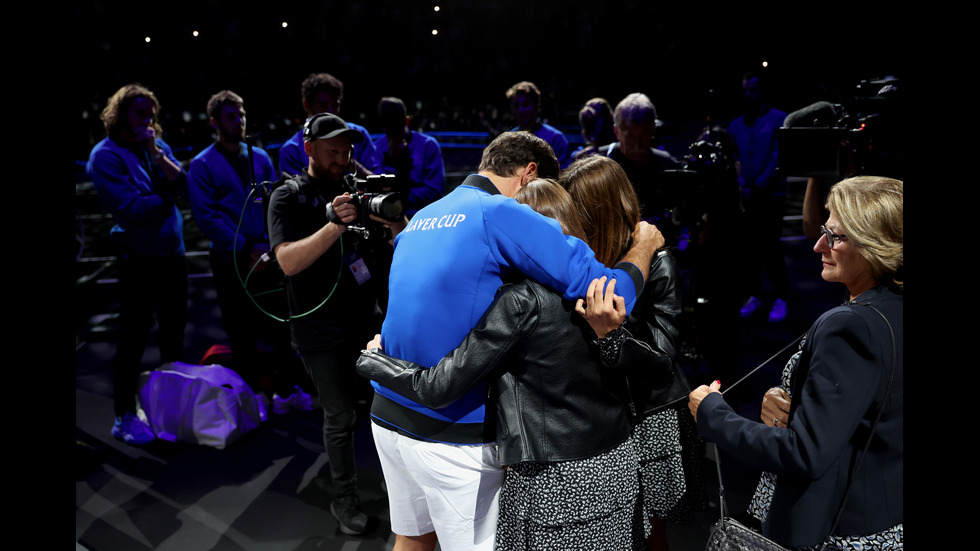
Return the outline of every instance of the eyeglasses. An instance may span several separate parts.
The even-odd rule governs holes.
[[[823,225],[820,226],[820,231],[825,235],[827,244],[830,249],[834,249],[835,243],[841,241],[846,240],[848,236],[841,234],[836,234],[834,233]]]

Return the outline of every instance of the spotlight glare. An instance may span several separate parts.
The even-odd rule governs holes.
[[[288,27],[288,23],[285,21],[283,21],[281,25],[283,29]]]
[[[146,36],[144,39],[145,42],[148,43],[152,40],[151,39],[149,36]]]
[[[439,10],[440,12],[440,8],[437,4],[435,7],[434,5],[434,11],[438,12]]]
[[[437,29],[433,29],[431,33],[434,36],[438,34],[438,30]]]
[[[768,67],[768,61],[763,61],[762,64],[763,67]]]
[[[194,37],[198,37],[199,36],[199,32],[196,30],[195,29],[192,33],[192,34]]]

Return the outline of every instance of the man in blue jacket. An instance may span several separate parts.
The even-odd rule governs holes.
[[[86,169],[102,203],[115,222],[110,234],[117,250],[120,334],[113,371],[115,420],[112,435],[129,444],[146,444],[156,438],[149,428],[136,414],[136,394],[142,359],[155,312],[158,321],[161,362],[183,361],[183,342],[187,316],[187,273],[183,235],[183,218],[176,204],[176,197],[184,188],[186,176],[170,147],[159,137],[162,131],[158,121],[159,102],[153,92],[137,83],[122,87],[110,97],[101,115],[107,136],[92,149]]]
[[[213,95],[206,106],[209,120],[216,133],[216,141],[192,159],[188,176],[188,189],[195,219],[203,234],[211,241],[210,262],[224,327],[230,338],[232,366],[255,392],[260,401],[260,414],[264,419],[269,399],[260,383],[258,343],[261,339],[272,347],[280,374],[275,378],[277,383],[274,399],[277,412],[284,413],[290,409],[312,410],[311,396],[293,385],[299,381],[300,365],[290,346],[288,325],[275,321],[260,311],[253,295],[276,288],[282,283],[277,270],[268,268],[269,250],[261,193],[253,184],[277,179],[272,161],[264,149],[246,146],[246,115],[243,98],[231,91],[223,90]],[[280,314],[287,308],[285,298],[280,294],[272,296],[281,304],[266,299],[262,304]]]
[[[396,175],[398,184],[407,201],[406,214],[410,219],[421,208],[442,197],[445,183],[445,171],[441,148],[435,138],[409,129],[409,119],[404,101],[395,97],[385,97],[380,100],[378,108],[379,119],[384,135],[375,143],[385,173]]]
[[[642,222],[636,232],[636,245],[614,271],[601,265],[584,241],[563,235],[559,224],[511,198],[526,183],[538,177],[558,177],[558,161],[551,147],[543,140],[525,131],[502,133],[484,151],[478,174],[472,175],[446,197],[420,210],[395,239],[395,251],[390,276],[390,303],[381,334],[383,349],[390,355],[431,367],[456,347],[479,320],[504,280],[525,274],[575,300],[586,293],[591,280],[603,276],[618,280],[617,288],[630,310],[642,288],[653,251],[664,242],[655,227]],[[433,549],[437,538],[444,551],[493,549],[498,497],[504,471],[496,459],[493,418],[485,424],[487,388],[478,386],[456,403],[439,410],[428,409],[372,381],[376,393],[371,407],[375,439],[388,487],[392,531],[396,532],[396,549]]]
[[[531,133],[547,142],[552,148],[559,161],[561,170],[565,168],[572,162],[571,149],[567,140],[560,130],[546,123],[539,118],[541,103],[541,92],[534,83],[527,81],[522,81],[509,88],[506,93],[506,98],[510,102],[512,111],[518,125],[510,131],[524,130]]]
[[[302,102],[308,120],[316,114],[327,113],[339,116],[344,94],[344,84],[330,73],[313,73],[306,78],[301,86]],[[362,178],[381,171],[381,160],[366,128],[355,123],[345,122],[349,128],[362,134],[361,140],[354,144],[352,162],[356,170],[357,177]],[[302,128],[280,148],[279,161],[279,171],[292,175],[300,175],[308,169],[309,158],[305,150]]]

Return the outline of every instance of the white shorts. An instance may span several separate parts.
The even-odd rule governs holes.
[[[498,513],[498,497],[506,471],[497,461],[496,444],[470,445],[455,445],[422,441],[410,438],[372,423],[373,435],[385,478],[389,498],[391,529],[396,535],[417,536],[435,531],[442,551],[492,551]]]

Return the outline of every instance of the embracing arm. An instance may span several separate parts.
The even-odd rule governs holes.
[[[680,272],[675,258],[666,249],[657,253],[650,269],[648,280],[633,313],[619,332],[614,332],[598,341],[603,364],[609,367],[622,367],[642,370],[642,377],[654,388],[662,388],[671,382],[678,348],[679,332],[676,321],[681,311]]]
[[[480,382],[494,374],[520,342],[527,327],[532,325],[532,312],[536,312],[531,295],[514,292],[515,286],[502,288],[478,324],[455,350],[443,358],[437,365],[427,369],[417,364],[391,357],[376,349],[363,351],[356,365],[358,374],[375,381],[401,395],[427,407],[436,409],[450,405]]]
[[[658,243],[663,244],[663,237],[655,227],[642,221],[634,235],[635,245],[625,259],[610,270],[595,259],[594,252],[580,239],[563,234],[558,222],[533,211],[530,207],[511,201],[493,203],[485,214],[488,239],[493,243],[495,250],[508,264],[537,281],[561,293],[566,299],[574,301],[586,294],[592,280],[604,276],[609,280],[616,278],[618,292],[624,298],[628,312],[632,310],[641,291],[649,268],[649,261]],[[646,262],[634,263],[645,258]]]

